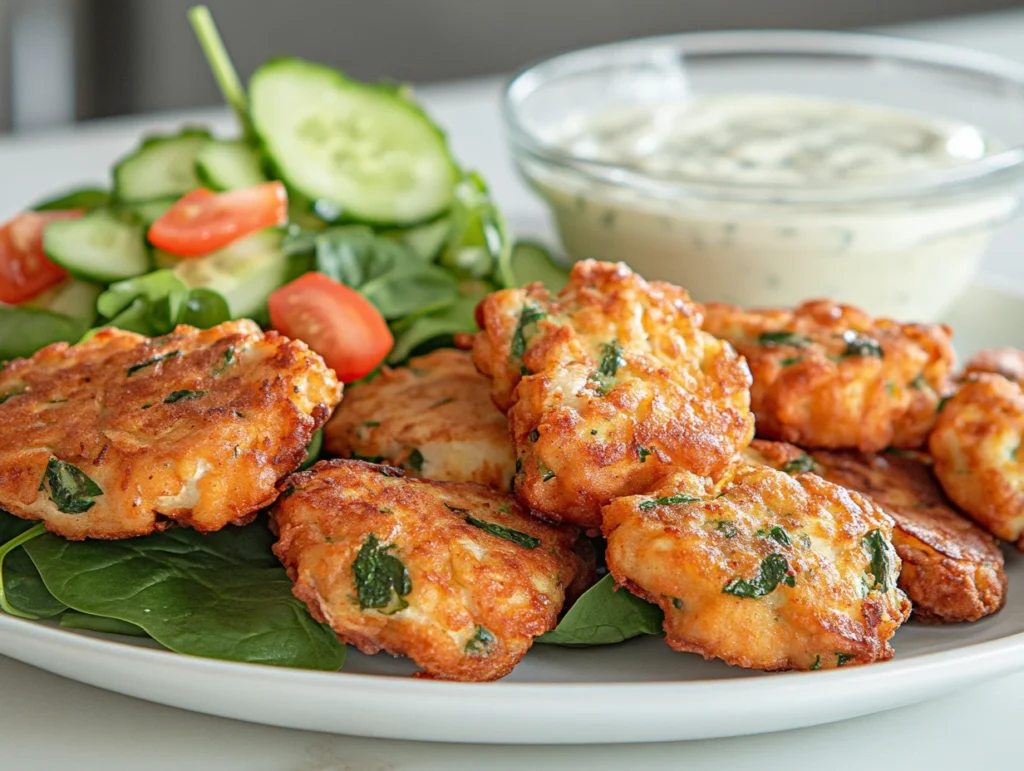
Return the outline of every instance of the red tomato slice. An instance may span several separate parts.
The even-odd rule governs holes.
[[[84,213],[80,210],[59,210],[40,212],[24,212],[0,227],[0,302],[14,304],[28,300],[65,278],[68,273],[47,258],[42,247],[43,233],[47,224],[54,221],[76,218]]]
[[[268,305],[272,326],[286,336],[304,341],[322,357],[344,383],[349,383],[367,375],[379,365],[393,346],[393,338],[384,318],[370,302],[356,291],[320,273],[308,273],[273,292],[269,297]]]
[[[245,236],[268,227],[284,224],[287,220],[287,194],[282,182],[275,181],[247,188],[218,193],[205,189],[199,189],[186,194],[153,223],[148,232],[149,241],[156,247],[181,257],[201,256],[220,249]]]

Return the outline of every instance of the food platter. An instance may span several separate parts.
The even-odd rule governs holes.
[[[280,726],[396,739],[525,744],[663,741],[731,736],[788,729],[836,721],[924,701],[1024,667],[1024,560],[1007,550],[1008,602],[1001,612],[971,625],[925,626],[911,623],[900,629],[893,641],[897,657],[888,663],[819,673],[757,674],[672,651],[655,637],[584,650],[537,645],[510,677],[493,684],[445,683],[412,678],[413,665],[381,654],[371,657],[351,651],[342,673],[323,673],[217,661],[179,655],[120,638],[83,634],[6,616],[0,617],[0,653],[66,677],[131,696],[205,713]],[[961,358],[987,345],[1024,345],[1020,330],[1024,314],[1024,295],[981,280],[967,292],[945,318],[957,330],[956,343]]]

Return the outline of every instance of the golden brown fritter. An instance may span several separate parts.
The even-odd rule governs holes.
[[[650,494],[618,499],[604,508],[604,532],[608,542],[606,561],[617,582],[664,609],[666,640],[675,650],[694,652],[740,666],[767,670],[822,669],[892,658],[889,639],[910,613],[910,603],[896,585],[900,561],[890,542],[892,527],[889,517],[865,498],[809,474],[791,476],[768,467],[738,464],[720,484],[683,472],[666,479],[664,485]]]
[[[965,513],[997,537],[1016,544],[1019,550],[1024,551],[1024,459],[1018,453],[1024,434],[1024,394],[1016,383],[999,375],[981,373],[970,376],[946,402],[940,411],[937,424],[929,439],[929,446],[935,462],[935,473],[946,493]]]
[[[1020,385],[1024,385],[1024,351],[1009,347],[999,347],[980,351],[970,358],[965,368],[965,376],[981,373],[991,373],[1000,375]]]
[[[912,601],[914,619],[931,623],[975,621],[1000,609],[1005,602],[1007,579],[1003,570],[1004,558],[994,539],[952,508],[935,479],[931,469],[931,459],[923,453],[902,451],[898,454],[862,454],[854,452],[816,451],[809,455],[793,445],[755,440],[750,449],[769,465],[795,473],[811,471],[829,481],[867,496],[894,519],[893,544],[903,563],[898,584]]]
[[[294,592],[316,618],[329,624],[341,639],[367,654],[382,650],[412,658],[432,678],[483,682],[504,677],[519,662],[537,636],[552,628],[580,563],[572,549],[576,534],[571,528],[549,525],[526,515],[509,496],[476,484],[404,479],[399,469],[348,460],[318,462],[311,470],[290,476],[270,516],[280,538],[274,549],[295,583]]]
[[[80,345],[52,344],[29,359],[12,361],[0,376],[0,507],[22,518],[43,520],[48,530],[70,539],[127,537],[147,534],[177,523],[205,531],[248,522],[277,496],[276,482],[301,464],[309,440],[341,398],[341,388],[333,372],[304,344],[271,332],[264,335],[255,323],[243,319],[203,331],[182,325],[169,335],[152,339],[114,329],[104,329]]]
[[[329,453],[345,458],[355,458],[402,467],[408,475],[442,481],[475,482],[508,492],[513,473],[515,459],[505,416],[491,402],[488,380],[478,372],[468,352],[443,349],[409,361],[409,368],[385,369],[374,380],[347,391],[344,402],[325,428],[325,448]]]
[[[887,319],[873,319],[857,308],[824,300],[809,301],[792,310],[744,310],[717,302],[706,305],[706,330],[731,342],[748,361],[754,379],[751,397],[759,437],[782,440],[808,447],[879,451],[891,446],[912,449],[922,446],[934,424],[937,405],[949,388],[949,374],[955,362],[950,329],[942,325],[901,324]]]
[[[593,528],[600,527],[600,507],[615,497],[643,492],[676,467],[704,475],[717,475],[752,437],[754,419],[749,410],[750,376],[746,366],[730,346],[701,331],[701,315],[684,290],[666,283],[645,281],[622,264],[583,261],[575,264],[566,287],[554,297],[538,283],[521,290],[505,290],[488,295],[476,309],[481,331],[475,339],[473,355],[479,369],[492,378],[494,402],[508,413],[517,460],[514,488],[517,498],[526,506],[549,517]]]

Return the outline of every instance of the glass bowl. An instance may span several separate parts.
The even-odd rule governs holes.
[[[683,34],[604,45],[557,56],[519,72],[506,87],[504,114],[517,169],[550,206],[564,247],[573,259],[623,260],[647,278],[666,280],[686,287],[698,301],[719,300],[752,307],[793,305],[808,298],[826,297],[861,306],[875,314],[920,321],[937,319],[971,282],[995,229],[1018,211],[1024,168],[1024,66],[977,52],[881,35],[806,31],[754,31]],[[567,133],[600,113],[635,111],[702,98],[756,94],[777,99],[780,115],[795,98],[825,98],[887,108],[970,129],[984,140],[985,152],[943,168],[917,168],[894,176],[786,181],[735,180],[678,168],[644,168],[611,160],[587,141],[566,141]]]

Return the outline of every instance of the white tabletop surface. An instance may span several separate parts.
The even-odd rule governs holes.
[[[1017,727],[1024,704],[1024,673],[1010,676],[934,702],[831,725],[768,735],[699,742],[589,747],[500,747],[430,744],[352,738],[265,727],[205,716],[142,702],[69,681],[0,656],[0,769],[90,771],[212,769],[219,771],[345,771],[496,769],[725,769],[828,769],[832,771],[887,766],[900,769],[1020,768]],[[178,124],[182,115],[99,122],[58,132],[0,140],[0,219],[8,217],[29,202],[80,183],[105,181],[112,160],[132,146],[140,130]],[[504,210],[543,222],[543,212],[515,177],[504,148],[498,108],[499,80],[424,88],[421,95],[434,116],[448,129],[459,160],[483,171]],[[908,25],[893,29],[902,34],[968,46],[1024,61],[1024,10]],[[1019,256],[1024,237],[1024,219],[1000,233],[984,263],[985,273],[1024,285],[1024,263]],[[189,116],[228,131],[232,125],[222,111]],[[766,704],[764,709],[785,709],[785,704]]]

